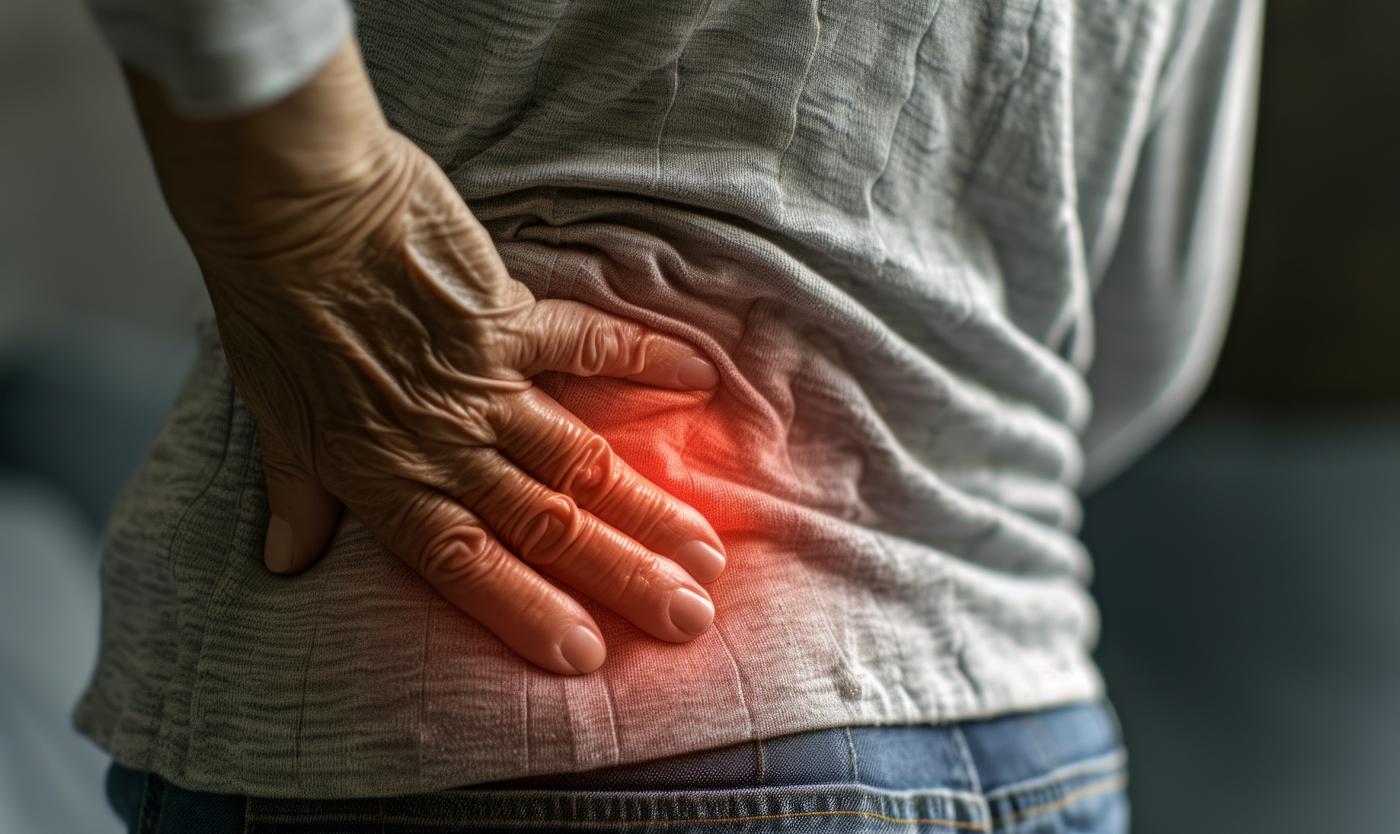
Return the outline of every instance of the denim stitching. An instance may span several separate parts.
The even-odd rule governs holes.
[[[1115,751],[1104,755],[1061,766],[1047,773],[1025,780],[1000,787],[985,794],[988,799],[1003,799],[1018,793],[1047,789],[1081,776],[1113,772],[1122,769],[1126,762],[1126,758],[1121,752]]]
[[[524,824],[513,818],[474,818],[469,821],[425,819],[412,816],[386,817],[383,822],[395,825],[409,825],[427,828],[456,828],[461,831],[463,825],[506,825],[527,830],[547,827],[560,829],[573,828],[587,829],[616,826],[714,825],[804,817],[858,816],[895,824],[914,825],[934,825],[961,831],[991,832],[996,823],[958,820],[941,818],[898,818],[867,811],[851,810],[824,810],[727,817],[664,819],[642,819],[607,821],[599,820],[560,821],[544,820]],[[284,817],[266,816],[259,821],[275,824],[304,824],[310,821],[303,817]],[[357,818],[319,817],[310,822],[323,823],[355,823]]]
[[[769,798],[801,799],[812,796],[825,797],[836,791],[851,791],[862,796],[907,801],[925,799],[938,799],[968,807],[979,807],[983,804],[981,795],[950,788],[927,788],[900,790],[879,788],[867,785],[853,786],[848,783],[837,782],[780,787],[683,790],[573,790],[537,789],[472,790],[464,797],[472,803],[487,804],[498,807],[513,800],[551,800],[567,794],[575,807],[592,800],[602,800],[620,797],[659,800],[687,799],[699,801],[714,798],[725,800],[762,797]],[[260,799],[255,804],[269,809],[265,811],[249,810],[260,821],[306,821],[308,817],[278,812],[279,799]],[[364,821],[367,817],[365,811],[317,814],[314,819]],[[391,820],[409,818],[411,814],[398,813],[386,818]],[[541,823],[558,823],[540,819]],[[512,822],[522,822],[518,816]],[[335,804],[340,800],[326,800]],[[471,822],[481,821],[472,817]]]
[[[1126,785],[1126,776],[1117,775],[1082,786],[1057,799],[1001,817],[994,817],[988,822],[942,818],[900,818],[868,811],[846,810],[805,811],[730,817],[627,820],[594,820],[562,821],[546,820],[523,824],[516,818],[477,818],[470,821],[472,825],[512,824],[522,828],[536,828],[545,826],[598,828],[611,826],[696,825],[710,825],[805,817],[858,816],[894,824],[915,825],[934,825],[961,831],[990,832],[1000,825],[1055,811],[1088,797],[1121,789]],[[464,821],[433,820],[409,816],[383,817],[383,823],[414,825],[432,828],[460,827]],[[289,824],[308,821],[301,817],[269,817],[261,818],[267,822]],[[322,817],[317,822],[348,821],[340,818]]]
[[[1107,778],[1089,783],[1069,792],[1057,799],[1000,817],[994,817],[992,822],[996,825],[1015,822],[1054,811],[1060,810],[1082,799],[1123,790],[1127,785],[1127,774],[1118,774]]]

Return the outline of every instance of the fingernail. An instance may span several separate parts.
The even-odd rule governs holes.
[[[719,375],[715,366],[707,360],[697,357],[689,357],[679,363],[677,370],[677,376],[679,383],[687,387],[704,389],[713,388],[719,382]]]
[[[703,541],[696,540],[684,543],[676,551],[674,559],[689,571],[696,580],[705,583],[712,581],[722,573],[726,562],[725,557],[717,550]]]
[[[292,529],[289,523],[279,516],[272,515],[269,521],[265,541],[264,559],[268,569],[280,573],[291,570],[294,543]]]
[[[579,673],[589,673],[600,667],[605,659],[606,651],[601,639],[590,629],[579,624],[569,631],[560,643],[560,651],[565,660]]]
[[[714,609],[709,601],[686,588],[681,588],[673,593],[668,611],[673,625],[691,635],[698,636],[704,633],[713,621]]]

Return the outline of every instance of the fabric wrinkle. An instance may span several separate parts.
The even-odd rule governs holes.
[[[559,768],[572,772],[751,742],[765,786],[780,778],[767,739],[838,726],[861,778],[874,772],[859,728],[966,722],[1100,699],[1090,558],[1078,536],[1081,489],[1112,472],[1170,424],[1162,409],[1183,407],[1224,321],[1246,148],[1230,105],[1246,96],[1256,0],[986,0],[788,1],[782,14],[757,15],[750,4],[553,3],[528,5],[361,0],[348,7],[318,0],[297,11],[295,49],[277,60],[306,71],[352,7],[365,63],[389,123],[440,162],[514,277],[539,300],[574,300],[692,343],[720,369],[720,386],[704,393],[654,389],[624,380],[541,373],[534,384],[605,440],[621,460],[708,519],[726,548],[726,572],[707,586],[717,612],[712,633],[685,644],[653,640],[593,600],[579,599],[604,631],[609,659],[585,680],[562,681],[530,665],[443,598],[347,513],[326,556],[299,578],[271,577],[260,557],[268,509],[250,412],[238,401],[214,323],[202,323],[199,360],[104,540],[102,656],[74,721],[120,761],[190,788],[257,797],[371,799],[437,791]],[[173,14],[199,26],[216,1],[94,0],[118,50],[139,51],[142,24]],[[858,795],[850,809],[904,820],[949,812],[945,796],[913,809],[886,795]],[[997,819],[1061,802],[1088,782],[1017,798]],[[240,32],[276,31],[268,17],[229,22]],[[279,4],[252,5],[249,15],[288,13]],[[288,44],[282,35],[245,53]]]

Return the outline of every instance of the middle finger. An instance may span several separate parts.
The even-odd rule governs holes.
[[[457,498],[489,524],[498,537],[518,558],[565,582],[619,614],[653,636],[675,642],[685,642],[707,631],[715,610],[707,592],[679,565],[647,548],[577,505],[571,498],[540,483],[497,452],[484,450],[472,456]]]
[[[703,584],[716,580],[725,566],[724,548],[717,534],[699,512],[660,488],[616,455],[606,440],[547,394],[533,386],[510,396],[496,427],[496,441],[502,452],[549,487],[569,495],[585,508],[654,551],[670,557]]]

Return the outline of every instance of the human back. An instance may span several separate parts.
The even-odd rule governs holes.
[[[656,391],[623,381],[543,375],[536,382],[651,480],[701,511],[726,543],[729,567],[711,587],[716,627],[690,644],[659,643],[585,598],[611,650],[596,674],[562,678],[527,665],[396,562],[350,517],[320,565],[293,581],[262,575],[257,435],[207,328],[199,365],[153,455],[112,520],[107,555],[114,617],[173,619],[182,629],[100,671],[80,720],[118,746],[199,788],[257,793],[292,784],[305,794],[383,795],[627,762],[825,726],[946,722],[1098,697],[1102,689],[1088,655],[1096,629],[1085,554],[1075,538],[1095,320],[1090,304],[1158,89],[1191,16],[1170,4],[944,3],[796,3],[759,14],[740,5],[558,4],[537,15],[479,2],[440,10],[406,2],[358,3],[358,39],[387,118],[439,163],[492,236],[510,272],[540,298],[574,298],[694,342],[718,365],[722,383],[711,393]],[[150,538],[170,541],[169,561],[140,587],[122,579],[121,565],[151,570]]]

